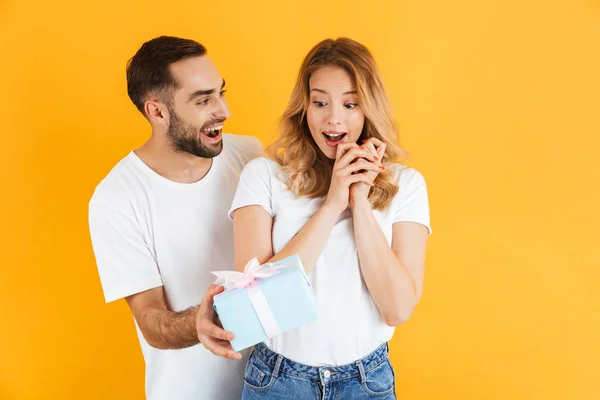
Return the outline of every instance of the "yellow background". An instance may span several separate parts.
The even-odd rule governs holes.
[[[411,164],[424,174],[429,186],[434,232],[429,244],[424,297],[411,320],[397,330],[391,346],[399,399],[600,399],[600,259],[598,245],[600,168],[594,160],[600,147],[600,3],[595,0],[455,0],[251,2],[247,1],[90,2],[3,0],[0,4],[0,170],[1,176],[0,399],[143,399],[143,363],[129,312],[123,301],[105,306],[91,248],[87,224],[87,203],[95,186],[116,162],[148,137],[149,126],[126,97],[124,65],[142,42],[162,33],[193,38],[205,44],[227,81],[232,112],[226,131],[256,135],[267,145],[272,139],[274,122],[284,108],[302,58],[314,43],[326,37],[349,36],[369,46],[378,60],[400,124],[403,143],[412,154]]]

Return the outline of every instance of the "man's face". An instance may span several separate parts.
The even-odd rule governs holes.
[[[222,150],[222,129],[224,123],[230,114],[224,94],[224,87],[225,83],[213,62],[206,55],[182,60],[171,65],[171,72],[178,84],[178,88],[174,91],[172,101],[168,104],[169,116],[169,125],[167,136],[171,144],[176,151],[186,152],[202,158],[211,158],[219,155]]]

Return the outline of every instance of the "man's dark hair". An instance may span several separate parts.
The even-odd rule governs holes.
[[[148,94],[154,92],[164,96],[163,101],[170,102],[172,90],[177,88],[178,83],[172,75],[169,68],[171,64],[186,58],[206,55],[206,48],[198,42],[189,39],[167,36],[160,36],[144,43],[132,58],[128,62],[126,70],[128,95],[139,111],[145,115],[144,104]]]

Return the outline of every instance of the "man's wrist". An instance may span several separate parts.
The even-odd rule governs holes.
[[[200,305],[195,306],[191,307],[185,311],[185,316],[189,331],[193,333],[194,337],[199,341],[198,323],[199,315],[199,311]]]

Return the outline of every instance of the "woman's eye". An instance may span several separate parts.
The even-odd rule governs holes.
[[[345,104],[345,106],[346,108],[352,110],[350,109],[354,109],[357,105],[356,103],[347,103],[349,104]]]
[[[313,101],[313,105],[314,104],[318,107],[323,107],[327,104],[325,102],[319,101]]]

